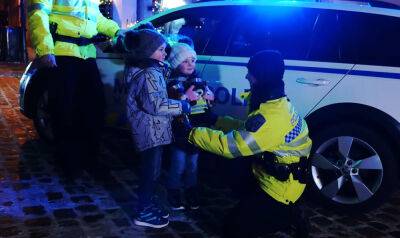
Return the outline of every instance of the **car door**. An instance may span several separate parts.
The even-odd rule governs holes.
[[[400,34],[398,30],[400,25],[400,18],[391,16],[353,12],[342,12],[340,16],[340,29],[342,38],[341,49],[342,54],[341,60],[344,62],[352,62],[356,64],[341,82],[318,106],[318,108],[335,103],[344,103],[348,102],[366,105],[380,110],[390,115],[398,121],[400,121],[400,111],[397,106],[398,96],[400,89],[400,84],[397,82],[400,77],[400,46],[399,44]],[[355,27],[358,31],[353,31]]]
[[[123,80],[123,73],[125,62],[124,63],[122,52],[117,49],[109,40],[96,44],[97,55],[96,60],[99,71],[104,88],[104,93],[106,101],[106,124],[110,126],[120,127],[125,126],[126,122],[125,115],[125,102],[126,90],[122,84]]]
[[[308,9],[299,7],[281,6],[252,6],[242,9],[243,14],[237,20],[224,55],[214,55],[203,72],[204,77],[215,78],[216,88],[215,92],[217,105],[214,110],[218,113],[227,114],[244,118],[246,114],[246,107],[240,95],[249,89],[249,85],[245,77],[247,73],[246,65],[250,56],[261,50],[271,49],[280,51],[285,58],[286,70],[284,77],[286,93],[301,115],[306,116],[325,95],[330,91],[353,65],[337,63],[335,59],[339,54],[339,48],[335,36],[335,15],[326,10]]]

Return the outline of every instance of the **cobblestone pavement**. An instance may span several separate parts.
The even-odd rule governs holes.
[[[230,190],[225,188],[210,166],[203,166],[200,176],[201,186],[200,192],[202,208],[194,212],[172,214],[171,223],[167,228],[157,230],[147,229],[135,226],[132,221],[136,195],[137,180],[135,173],[136,162],[128,138],[115,132],[109,133],[104,137],[102,149],[102,160],[108,164],[113,177],[105,183],[96,182],[87,174],[74,183],[67,183],[54,168],[51,148],[38,139],[31,121],[20,114],[18,107],[18,78],[12,77],[20,74],[3,73],[0,69],[0,237],[139,237],[173,237],[177,238],[218,237],[220,233],[220,222],[226,211],[235,201],[230,198]],[[397,191],[392,199],[382,207],[374,211],[353,217],[338,214],[310,203],[305,208],[312,222],[312,237],[400,237],[400,191]],[[277,232],[271,237],[291,237],[291,232]],[[159,191],[160,197],[165,197],[165,192],[160,186]]]

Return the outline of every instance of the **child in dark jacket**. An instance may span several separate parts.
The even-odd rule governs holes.
[[[171,162],[167,184],[168,190],[168,198],[172,210],[181,210],[185,209],[180,189],[185,188],[185,195],[187,206],[192,209],[199,209],[197,186],[197,163],[199,154],[198,150],[188,144],[185,138],[178,138],[184,133],[178,133],[178,130],[186,130],[182,125],[183,121],[189,119],[192,126],[204,126],[208,125],[210,103],[214,100],[214,95],[203,80],[197,77],[195,70],[196,52],[188,45],[184,43],[177,43],[172,46],[170,55],[168,59],[173,70],[170,78],[167,82],[168,93],[171,98],[182,100],[189,100],[191,103],[191,114],[177,117],[173,120],[173,130],[175,137],[175,141],[171,147]]]
[[[124,41],[124,46],[127,52],[125,69],[124,74],[124,80],[128,86],[127,105],[127,117],[131,127],[131,131],[135,147],[139,151],[141,162],[139,180],[138,199],[139,197],[137,212],[134,222],[137,225],[157,228],[161,228],[168,225],[168,213],[154,202],[154,191],[156,181],[160,174],[163,145],[171,144],[172,138],[171,126],[172,116],[176,116],[181,114],[190,112],[190,107],[186,101],[168,99],[165,77],[167,68],[164,62],[166,55],[166,41],[164,37],[156,31],[147,29],[142,30],[130,31],[126,33]]]

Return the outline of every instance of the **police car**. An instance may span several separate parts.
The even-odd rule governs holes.
[[[216,97],[215,113],[244,118],[247,109],[239,95],[250,88],[245,77],[247,71],[246,67],[249,57],[258,51],[266,49],[277,49],[285,56],[286,70],[284,77],[288,97],[308,123],[313,144],[309,193],[323,203],[348,212],[359,212],[374,208],[383,203],[398,184],[400,155],[400,109],[397,104],[400,98],[400,10],[369,6],[365,4],[339,4],[315,2],[261,2],[223,1],[192,4],[165,11],[140,23],[152,22],[155,27],[171,39],[178,35],[192,37],[198,55],[197,70],[213,89]],[[126,124],[123,118],[125,87],[122,79],[123,71],[122,55],[113,49],[99,50],[97,62],[102,76],[108,103],[108,122],[116,127]],[[21,111],[34,120],[40,136],[51,138],[50,121],[47,111],[47,97],[44,80],[31,64],[21,79],[20,96]]]

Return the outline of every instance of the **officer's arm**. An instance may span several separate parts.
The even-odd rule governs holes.
[[[28,4],[28,22],[32,45],[33,45],[36,51],[37,56],[41,56],[50,54],[54,54],[54,43],[49,28],[49,15],[52,9],[53,1],[51,0],[30,0]]]
[[[220,130],[226,133],[232,131],[232,130],[236,130],[244,128],[244,121],[228,116],[219,116],[214,126],[215,129]]]
[[[234,130],[226,134],[221,131],[209,129],[210,128],[196,128],[191,131],[189,135],[189,141],[198,147],[209,152],[228,158],[234,158],[253,155],[266,151],[271,151],[273,147],[279,143],[280,137],[274,135],[273,130],[262,117],[249,118],[246,122],[246,129],[238,130]]]
[[[98,9],[97,18],[97,31],[110,37],[114,37],[119,29],[119,27],[117,23],[112,20],[108,19],[102,15],[102,14]]]
[[[139,80],[143,80],[141,93],[140,97],[143,104],[143,110],[147,113],[154,115],[180,115],[182,112],[182,105],[180,101],[170,99],[164,96],[165,94],[162,93],[157,82],[159,80],[157,75],[150,72],[145,72]]]

